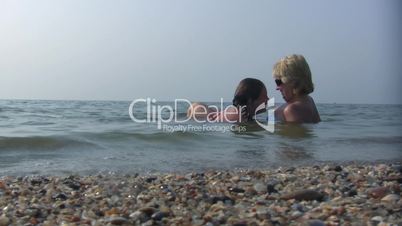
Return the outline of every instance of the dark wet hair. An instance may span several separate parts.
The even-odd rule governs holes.
[[[246,106],[247,111],[250,109],[250,104],[251,104],[260,97],[261,92],[265,89],[265,85],[260,80],[252,78],[247,78],[242,80],[241,80],[235,92],[232,104],[238,108]],[[252,120],[252,116],[254,116],[249,112],[248,111],[247,114],[248,120]]]

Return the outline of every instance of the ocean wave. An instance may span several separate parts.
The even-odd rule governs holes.
[[[64,137],[46,136],[31,136],[27,137],[0,137],[0,150],[55,150],[67,148],[86,147],[84,148],[96,147],[98,146],[94,143],[87,141],[76,139]]]
[[[356,144],[383,144],[387,145],[392,144],[402,144],[402,136],[391,136],[387,137],[361,137],[343,138],[335,139],[334,142],[337,143]]]
[[[129,141],[136,140],[154,142],[163,142],[170,141],[174,142],[179,140],[183,141],[184,140],[190,140],[205,139],[205,135],[200,133],[176,131],[172,132],[148,132],[150,133],[142,132],[123,132],[120,131],[116,132],[105,132],[96,134],[86,135],[88,136],[99,139],[103,141]]]
[[[23,122],[18,125],[21,126],[44,126],[57,124],[55,122],[47,121],[35,121],[31,120],[29,121]]]

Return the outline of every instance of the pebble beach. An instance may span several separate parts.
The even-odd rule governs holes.
[[[328,225],[402,225],[402,202],[401,198],[402,166],[398,161],[393,163],[369,163],[327,164],[311,166],[281,167],[273,169],[259,170],[209,171],[193,173],[183,173],[137,174],[121,175],[115,174],[80,176],[76,175],[66,176],[34,176],[18,177],[4,176],[0,178],[0,226],[13,225],[41,225],[46,226],[61,225],[65,226],[86,225],[231,225],[239,226],[254,225],[309,225],[313,226]]]

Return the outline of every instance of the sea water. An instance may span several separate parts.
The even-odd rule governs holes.
[[[273,133],[254,123],[233,124],[223,123],[199,123],[194,121],[178,122],[165,122],[171,115],[164,110],[162,118],[155,118],[158,114],[149,113],[147,106],[138,106],[131,112],[138,118],[148,122],[134,122],[129,113],[130,101],[57,101],[35,100],[0,100],[0,176],[9,175],[57,175],[111,173],[178,172],[199,171],[213,169],[223,170],[232,169],[255,169],[282,166],[290,166],[318,164],[324,162],[340,163],[354,161],[372,162],[379,161],[402,161],[402,105],[323,104],[316,105],[323,121],[317,124],[292,125],[280,123],[275,124]],[[173,103],[167,102],[162,104],[171,106],[179,121],[185,121],[187,106],[183,103],[175,109]],[[266,116],[259,116],[259,121],[266,123]]]

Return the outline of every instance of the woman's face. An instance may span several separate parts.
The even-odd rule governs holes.
[[[293,92],[294,88],[292,84],[288,83],[284,83],[280,80],[277,79],[275,80],[277,84],[276,90],[279,90],[281,93],[284,100],[289,103],[290,102],[295,98],[295,94]]]

